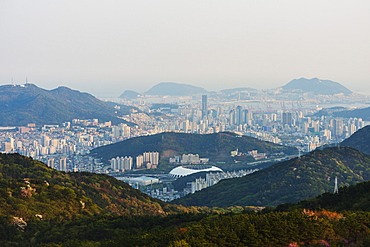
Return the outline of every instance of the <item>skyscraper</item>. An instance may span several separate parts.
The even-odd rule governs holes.
[[[282,116],[282,121],[283,125],[287,125],[292,126],[293,124],[293,117],[292,113],[286,112],[284,112]]]
[[[243,118],[243,108],[241,106],[237,106],[236,108],[235,117],[235,124],[238,125],[242,124],[244,123]]]
[[[207,118],[208,112],[207,99],[207,95],[202,95],[202,119]]]
[[[331,126],[332,134],[334,138],[340,138],[343,134],[344,125],[342,120],[340,119],[332,119],[330,122]]]

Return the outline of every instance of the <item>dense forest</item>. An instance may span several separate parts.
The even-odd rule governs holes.
[[[258,208],[237,206],[229,208],[204,208],[196,207],[188,208],[169,204],[152,198],[109,176],[89,173],[65,173],[48,168],[45,164],[17,154],[0,154],[0,246],[37,246],[41,247],[76,246],[216,246],[269,246],[273,247],[286,246],[292,247],[305,246],[370,246],[370,182],[360,183],[353,186],[340,188],[337,194],[326,193],[316,198],[304,200],[298,203],[283,204],[275,208]]]
[[[31,222],[24,230],[8,223],[10,219],[0,218],[0,246],[135,246],[252,246],[269,246],[273,247],[286,246],[292,247],[303,246],[370,246],[370,213],[359,211],[334,212],[325,210],[316,211],[308,210],[295,210],[288,212],[247,212],[236,214],[175,214],[164,216],[100,216],[60,222],[45,221]]]

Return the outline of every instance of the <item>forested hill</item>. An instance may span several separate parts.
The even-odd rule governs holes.
[[[0,86],[0,126],[23,126],[29,123],[34,123],[39,125],[46,124],[59,124],[76,118],[81,119],[99,119],[99,121],[111,121],[115,124],[119,122],[127,122],[116,117],[123,114],[127,114],[129,109],[125,108],[117,109],[87,93],[84,93],[64,87],[59,87],[52,90],[47,90],[40,88],[33,84],[27,84],[20,86],[6,85]]]
[[[42,215],[42,220],[60,220],[73,219],[85,216],[90,216],[103,214],[114,215],[139,215],[144,214],[163,215],[169,212],[182,212],[184,208],[179,208],[148,196],[125,183],[107,175],[89,173],[85,172],[81,173],[70,173],[60,172],[50,168],[38,161],[16,154],[0,154],[0,217],[20,217],[27,221],[32,221],[37,220],[35,215]]]
[[[338,193],[325,193],[315,198],[311,198],[303,200],[297,203],[292,203],[282,204],[276,207],[275,211],[289,211],[297,209],[306,209],[317,210],[324,209],[332,211],[370,211],[370,181],[366,181],[353,185],[339,188]]]
[[[165,132],[155,135],[138,137],[129,139],[124,141],[108,145],[97,148],[91,151],[91,154],[107,159],[119,156],[130,156],[134,157],[143,153],[143,152],[156,151],[160,152],[161,159],[167,159],[176,155],[180,155],[186,153],[198,154],[202,157],[210,158],[210,161],[223,161],[230,157],[230,152],[237,149],[241,152],[247,152],[253,150],[257,150],[261,153],[276,153],[283,152],[287,154],[297,154],[297,149],[293,147],[289,147],[276,144],[259,140],[255,138],[246,136],[240,136],[236,134],[227,132],[201,135],[201,134],[176,133],[172,132]]]
[[[344,118],[361,118],[366,121],[369,121],[370,119],[370,107],[365,107],[367,108],[363,108],[351,110],[345,110],[341,111],[333,112],[333,116],[335,117]]]
[[[363,247],[370,246],[370,212],[352,211],[334,212],[321,209],[303,211],[300,205],[285,205],[273,211],[267,210],[260,212],[245,211],[241,213],[213,214],[196,214],[192,213],[180,214],[166,214],[162,212],[174,209],[179,212],[180,208],[172,207],[162,202],[152,199],[108,176],[85,173],[65,173],[56,171],[37,161],[16,154],[0,155],[0,246],[68,247],[73,246],[151,246],[155,247],[168,246],[248,246],[252,247],[267,246],[281,247],[292,246],[354,246]],[[363,210],[369,211],[369,182],[352,187],[340,189],[338,194],[333,195],[325,194],[317,199],[306,200],[313,205],[329,207],[334,204],[343,205],[342,209]],[[343,149],[340,153],[330,149],[333,159],[339,162],[340,157],[351,151]],[[352,149],[353,153],[349,158],[361,162],[361,154],[356,158],[356,151]],[[302,158],[306,164],[310,168],[310,162]],[[315,156],[324,156],[319,151]],[[143,216],[143,212],[153,212]],[[124,204],[128,211],[122,210]],[[289,212],[275,212],[279,210]]]
[[[357,131],[352,135],[348,138],[343,141],[340,145],[343,146],[347,146],[355,148],[367,154],[370,154],[370,125],[369,125]]]
[[[212,206],[246,205],[255,206],[275,206],[282,203],[293,202],[297,202],[306,198],[310,198],[315,197],[325,192],[333,192],[334,188],[334,180],[337,175],[339,186],[345,186],[368,180],[370,179],[370,156],[350,147],[343,147],[341,148],[327,148],[323,150],[316,150],[300,158],[296,158],[282,162],[244,177],[234,179],[224,180],[213,186],[173,201],[174,203],[183,205]]]

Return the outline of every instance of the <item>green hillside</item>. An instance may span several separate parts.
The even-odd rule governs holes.
[[[87,93],[84,93],[64,87],[59,87],[53,90],[45,90],[32,84],[28,84],[24,86],[18,86],[8,85],[0,86],[0,126],[23,126],[29,123],[36,123],[37,125],[48,124],[59,124],[76,118],[81,119],[91,119],[96,118],[100,121],[112,121],[114,124],[125,121],[116,117],[128,113],[128,108],[123,108],[118,110],[104,102]]]
[[[366,108],[357,109],[351,110],[347,110],[335,112],[333,114],[334,117],[347,118],[361,118],[366,121],[369,121],[370,119],[370,107],[368,107]]]
[[[103,214],[116,215],[165,214],[169,212],[182,211],[182,209],[152,198],[141,192],[133,188],[127,184],[107,175],[88,173],[70,173],[60,172],[50,168],[38,161],[16,154],[0,154],[0,216],[11,217],[20,217],[27,221],[36,221],[36,214],[42,215],[43,220],[64,220]]]
[[[187,209],[169,205],[144,195],[125,184],[107,176],[87,173],[66,173],[56,171],[37,161],[16,154],[0,155],[0,246],[72,247],[76,246],[97,247],[140,246],[162,247],[189,246],[247,246],[252,247],[269,246],[273,247],[326,246],[336,247],[350,246],[365,247],[370,246],[370,212],[356,211],[361,210],[369,211],[369,197],[370,181],[346,188],[341,188],[338,194],[325,194],[315,199],[309,199],[297,204],[285,204],[273,211],[265,210],[261,212],[245,211],[238,213],[220,214],[220,210],[213,213],[176,213]],[[361,153],[347,147],[341,151],[327,150],[327,155],[338,161],[343,156],[350,154],[347,159],[361,161]],[[334,209],[341,205],[338,212],[325,210],[321,208]],[[118,210],[121,203],[125,205],[126,211]],[[319,151],[315,156],[325,156]],[[306,162],[309,169],[309,161],[302,158]],[[301,210],[308,207],[313,210]],[[351,167],[356,171],[356,165]],[[341,211],[350,209],[354,211]]]
[[[292,203],[282,204],[276,207],[276,211],[289,211],[297,209],[307,209],[316,210],[325,209],[335,211],[343,211],[347,210],[356,211],[370,211],[370,181],[366,181],[353,185],[339,188],[338,193],[325,193],[315,198],[306,199],[301,201],[297,203]]]
[[[341,143],[342,146],[347,146],[352,147],[359,150],[364,153],[369,154],[370,154],[370,126],[367,126],[357,131],[352,135],[348,138],[346,139],[342,142]]]
[[[224,133],[207,134],[203,135],[199,134],[194,134],[166,132],[154,135],[138,137],[129,139],[124,141],[108,145],[97,148],[91,151],[91,154],[103,158],[107,160],[114,157],[121,156],[130,156],[134,157],[143,153],[143,152],[156,151],[160,152],[160,157],[167,160],[175,155],[180,155],[186,153],[198,154],[202,157],[210,158],[210,162],[227,160],[230,156],[230,152],[237,149],[241,152],[247,152],[253,150],[257,150],[261,153],[276,153],[283,152],[286,154],[294,154],[298,152],[295,148],[262,141],[252,137],[244,136],[239,136],[233,133],[224,132]]]
[[[173,201],[175,204],[205,206],[222,206],[239,205],[262,206],[275,206],[282,203],[293,202],[297,202],[303,199],[317,196],[325,192],[332,192],[334,188],[334,179],[337,175],[339,186],[346,186],[370,179],[370,156],[364,154],[352,148],[347,147],[342,149],[334,148],[327,148],[323,150],[316,150],[300,158],[296,158],[276,164],[247,176],[234,179],[224,180],[213,186]]]

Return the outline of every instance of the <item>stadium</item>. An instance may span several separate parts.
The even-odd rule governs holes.
[[[190,175],[195,173],[204,172],[223,172],[223,170],[218,167],[209,165],[188,165],[184,166],[180,166],[173,169],[169,172],[170,175],[174,177],[178,178]]]

